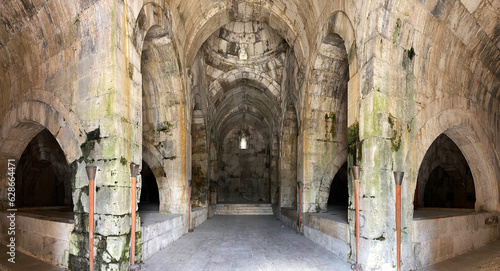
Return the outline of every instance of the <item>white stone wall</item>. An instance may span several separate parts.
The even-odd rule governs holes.
[[[191,228],[194,229],[199,226],[207,220],[208,210],[207,212],[207,207],[197,207],[192,209],[191,216]],[[211,205],[210,208],[210,217],[212,217],[215,215],[216,205]]]
[[[481,213],[475,213],[458,216],[430,219],[414,220],[413,223],[412,245],[415,257],[415,263],[417,268],[422,268],[453,257],[485,245],[490,242],[500,238],[500,228],[498,224],[499,212],[483,212]]]
[[[142,235],[142,259],[143,261],[147,259],[157,252],[166,247],[173,242],[181,237],[185,232],[185,220],[186,222],[185,215],[172,215],[172,217],[168,219],[152,224],[141,227]]]
[[[328,250],[341,259],[348,261],[350,254],[355,255],[350,246],[349,237],[349,229],[348,224],[319,217],[308,214],[306,217],[307,224],[305,224],[303,228],[304,236],[309,239]],[[353,250],[355,250],[355,246],[352,246]]]
[[[59,219],[49,218],[38,215],[28,214],[24,214],[17,212],[15,221],[16,225],[15,236],[16,250],[20,251],[24,253],[54,265],[68,267],[69,251],[70,247],[69,245],[71,232],[74,226],[74,222],[63,219]],[[10,214],[6,212],[0,212],[0,224],[2,229],[9,229],[10,220],[6,216]],[[10,237],[6,230],[0,231],[0,238],[4,244]]]

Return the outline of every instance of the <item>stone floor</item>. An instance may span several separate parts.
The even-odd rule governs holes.
[[[272,216],[215,216],[190,233],[185,235],[168,247],[147,260],[142,266],[142,270],[154,271],[159,270],[215,270],[219,271],[228,270],[335,270],[341,271],[350,270],[350,265],[337,258],[331,253],[302,236],[285,227],[281,228],[281,223]]]
[[[18,251],[16,251],[15,263],[8,262],[9,256],[7,253],[7,247],[1,243],[0,248],[0,270],[5,271],[26,271],[30,270],[37,271],[64,271],[64,268],[54,266],[32,257]]]
[[[287,228],[281,228],[281,222],[270,216],[215,216],[195,229],[193,233],[188,233],[168,247],[147,260],[142,266],[142,270],[152,271],[159,270],[223,270],[336,270],[340,271],[350,270],[350,266],[333,255],[304,237]],[[426,268],[421,271],[491,271],[500,270],[500,239],[478,249]],[[61,271],[65,269],[53,266],[19,252],[16,253],[16,264],[7,263],[6,245],[0,245],[0,270],[20,270]]]

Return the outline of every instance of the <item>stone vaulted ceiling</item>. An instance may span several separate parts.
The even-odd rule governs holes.
[[[213,118],[217,134],[222,138],[235,126],[242,123],[253,127],[267,137],[272,133],[272,129],[276,127],[280,113],[281,86],[284,70],[285,53],[289,47],[285,40],[272,28],[268,24],[255,20],[253,16],[254,10],[242,6],[236,19],[226,24],[216,31],[209,37],[201,48],[206,66],[206,72],[209,88],[207,94],[210,106],[209,111]]]

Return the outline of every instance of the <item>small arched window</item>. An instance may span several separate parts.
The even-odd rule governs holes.
[[[243,134],[240,139],[240,141],[239,148],[242,149],[247,149],[247,139],[245,135]]]

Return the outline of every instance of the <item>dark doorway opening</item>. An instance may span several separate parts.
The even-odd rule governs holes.
[[[335,206],[340,206],[347,207],[349,199],[348,188],[347,162],[345,162],[339,169],[334,178],[331,184],[329,197],[328,200],[328,207]]]
[[[153,172],[146,162],[142,161],[142,172],[141,170],[142,186],[139,207],[139,211],[159,211],[159,202],[160,204],[159,192],[157,182]]]
[[[16,202],[17,207],[66,207],[70,213],[73,209],[72,192],[72,178],[71,171],[64,154],[59,144],[52,134],[45,128],[32,139],[24,151],[20,158],[16,168],[16,189],[17,193]]]

